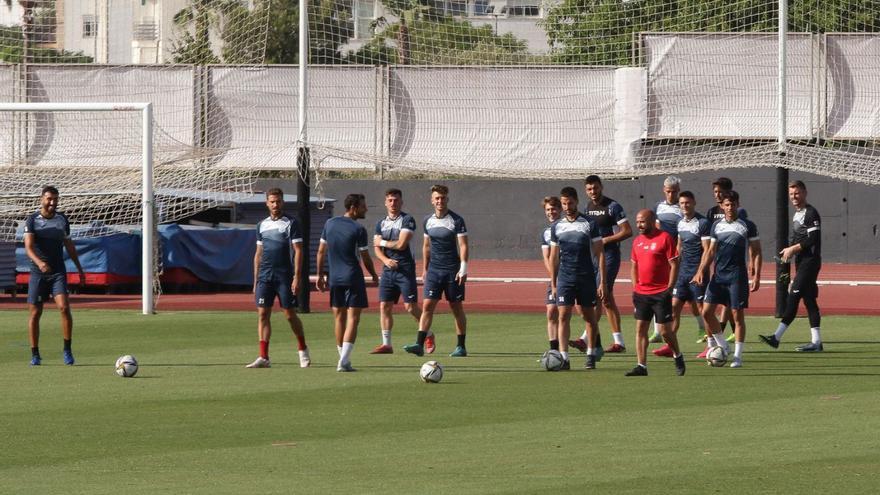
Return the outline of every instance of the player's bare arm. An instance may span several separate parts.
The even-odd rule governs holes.
[[[668,282],[666,291],[671,294],[676,284],[680,267],[680,260],[679,255],[669,260],[670,268],[669,280]]]
[[[621,223],[618,224],[619,230],[615,233],[610,236],[606,237],[602,239],[603,244],[615,243],[619,243],[631,237],[633,233],[631,225],[628,219],[624,219]]]
[[[559,245],[551,245],[549,257],[550,257],[550,274],[551,292],[553,299],[556,299],[557,281],[560,261],[559,254]]]
[[[424,282],[426,275],[430,262],[431,251],[430,242],[430,238],[425,234],[423,244],[423,266],[422,279]]]
[[[326,273],[325,272],[324,267],[326,255],[326,242],[320,242],[316,258],[317,283],[316,284],[317,288],[322,292],[326,291],[327,287]]]
[[[374,284],[378,283],[379,278],[374,266],[373,265],[372,259],[367,249],[361,249],[360,254],[362,263],[367,270],[370,274]]]
[[[386,242],[385,246],[381,244],[383,238],[379,235],[374,235],[373,243],[374,247],[374,253],[383,265],[389,269],[394,270],[398,269],[398,262],[386,256],[384,252],[384,248],[389,248],[388,243],[390,241],[384,241]]]
[[[80,262],[78,257],[78,253],[76,249],[75,244],[71,239],[65,238],[63,241],[65,248],[67,251],[70,258],[74,263],[76,267],[78,272],[79,283],[80,287],[85,285],[85,275],[84,270]]]
[[[597,298],[601,301],[605,301],[605,295],[606,266],[604,260],[604,247],[603,249],[604,242],[597,240],[591,244],[592,252],[597,261],[599,270],[599,280],[597,284]]]
[[[456,275],[456,281],[460,284],[465,284],[467,277],[467,270],[466,268],[469,257],[469,252],[467,236],[465,235],[459,235],[457,238],[460,262],[461,263],[459,271]]]
[[[39,268],[42,273],[49,273],[50,269],[49,265],[38,256],[35,250],[34,243],[34,235],[31,233],[25,233],[24,238],[25,251],[29,259]]]
[[[257,280],[259,272],[259,267],[261,259],[263,252],[263,247],[260,243],[256,247],[254,259],[253,264],[253,275],[254,279],[253,283],[252,292],[256,295],[256,290]]]
[[[292,244],[294,251],[294,262],[293,279],[291,289],[295,295],[299,295],[300,287],[300,279],[299,275],[302,259],[302,244],[298,242]]]
[[[709,246],[704,250],[698,270],[692,279],[692,282],[698,285],[705,285],[705,276],[707,272],[707,269],[712,259],[714,258],[717,247],[716,243],[709,240]]]
[[[752,279],[751,290],[752,292],[757,291],[760,287],[760,280],[762,265],[762,257],[760,240],[754,240],[749,242],[750,252],[750,264],[752,271]]]

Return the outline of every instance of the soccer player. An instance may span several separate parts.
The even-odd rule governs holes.
[[[355,372],[350,359],[357,336],[359,322],[362,309],[368,307],[367,293],[362,270],[359,265],[359,260],[371,275],[373,283],[378,283],[378,277],[370,256],[366,229],[355,220],[364,219],[367,211],[366,201],[363,194],[349,194],[344,201],[345,214],[329,219],[325,224],[321,235],[316,264],[318,276],[317,287],[322,292],[330,290],[330,304],[334,318],[334,333],[340,358],[337,365],[337,372]],[[324,271],[325,260],[329,265],[329,279]]]
[[[559,198],[555,196],[548,196],[543,199],[543,207],[545,216],[549,224],[542,232],[541,237],[541,249],[544,266],[548,274],[552,279],[553,273],[553,267],[550,256],[550,242],[552,225],[560,219],[561,203]],[[547,322],[547,332],[549,343],[550,350],[559,350],[558,326],[559,316],[557,304],[552,292],[552,285],[548,284],[546,297],[545,299]]]
[[[632,236],[632,228],[621,205],[614,200],[603,195],[603,186],[600,178],[596,175],[591,175],[585,178],[585,190],[589,199],[583,213],[594,223],[598,226],[604,248],[605,285],[602,289],[604,296],[602,302],[611,327],[614,341],[604,352],[617,353],[625,352],[625,345],[620,328],[620,313],[613,294],[613,287],[620,268],[621,258],[620,243]],[[586,330],[580,338],[568,343],[582,352],[586,351],[587,347],[585,340],[587,336]],[[596,282],[598,285],[599,273],[598,258],[594,257],[592,261],[596,272]]]
[[[457,340],[457,344],[450,357],[467,357],[466,342],[466,333],[467,321],[463,306],[469,254],[466,225],[463,218],[448,208],[449,191],[446,185],[434,185],[431,189],[431,203],[435,211],[424,218],[423,226],[424,230],[423,251],[423,283],[424,299],[416,343],[403,346],[406,352],[420,356],[424,354],[428,336],[431,332],[434,312],[440,299],[444,293],[454,317]]]
[[[778,348],[783,335],[796,316],[800,300],[802,299],[807,310],[811,331],[811,342],[797,347],[796,351],[809,352],[822,352],[823,348],[820,331],[820,311],[817,303],[818,291],[817,280],[821,265],[821,250],[820,217],[818,211],[811,205],[806,203],[807,191],[805,184],[798,179],[789,183],[788,188],[790,200],[795,209],[792,225],[791,245],[778,253],[781,261],[787,264],[793,257],[796,265],[796,274],[788,293],[784,315],[774,335],[767,336],[759,335],[762,341],[774,348]]]
[[[725,217],[725,214],[721,205],[723,193],[733,190],[733,184],[732,180],[726,177],[718,177],[712,184],[713,197],[717,203],[708,210],[706,216],[710,224]],[[723,306],[720,322],[722,333],[731,319],[731,312],[730,308]],[[747,211],[741,207],[737,211],[737,218],[747,219]],[[727,342],[732,342],[736,335],[732,334],[727,338]],[[699,357],[705,357],[702,353]]]
[[[570,364],[568,351],[572,310],[575,305],[580,305],[587,331],[585,369],[595,369],[597,360],[596,350],[598,329],[596,307],[597,302],[602,299],[606,276],[605,251],[602,246],[602,237],[598,224],[578,212],[578,198],[576,190],[570,186],[561,189],[560,198],[563,216],[551,226],[550,247],[550,258],[553,269],[551,275],[551,291],[556,300],[559,318],[558,323],[558,339],[560,343],[560,351],[564,359],[562,369],[566,370],[570,369]],[[599,276],[597,284],[593,262],[594,257],[598,260]]]
[[[708,249],[710,241],[710,222],[702,215],[695,211],[696,202],[694,194],[690,191],[684,191],[679,194],[679,207],[684,217],[677,224],[678,240],[677,250],[679,254],[679,273],[672,295],[673,322],[672,327],[673,332],[677,334],[680,325],[681,313],[685,303],[690,303],[696,306],[700,323],[702,324],[702,305],[706,287],[695,284],[692,280],[700,264],[704,252]],[[667,344],[652,352],[658,356],[672,357],[673,351]]]
[[[631,274],[633,286],[633,301],[636,324],[636,347],[638,363],[626,376],[648,376],[647,364],[648,330],[651,320],[655,321],[664,340],[673,352],[677,375],[681,376],[685,374],[685,362],[678,345],[677,338],[670,325],[672,318],[672,291],[677,281],[679,262],[676,242],[669,233],[658,228],[655,213],[647,208],[637,212],[636,225],[640,233],[633,241],[631,252]]]
[[[42,358],[39,351],[40,321],[45,300],[52,298],[60,311],[63,343],[63,362],[67,365],[75,365],[71,347],[73,320],[69,302],[67,282],[67,272],[63,257],[63,249],[67,250],[68,255],[75,265],[78,271],[80,287],[85,284],[84,271],[80,263],[75,245],[71,239],[69,222],[65,215],[57,210],[59,202],[59,192],[54,186],[45,186],[42,190],[40,198],[40,209],[26,219],[24,234],[25,253],[30,260],[30,273],[28,291],[29,318],[28,327],[31,350],[31,366],[40,366]]]
[[[761,249],[757,228],[753,222],[738,217],[739,195],[735,190],[723,192],[721,205],[726,217],[713,223],[710,232],[710,244],[693,279],[696,284],[703,285],[708,264],[714,262],[714,274],[707,285],[703,310],[703,315],[707,326],[709,347],[719,345],[727,349],[727,343],[723,337],[721,327],[715,312],[718,305],[723,304],[731,309],[735,328],[735,349],[731,367],[738,368],[742,366],[742,355],[746,333],[745,318],[745,310],[748,306],[749,292],[757,291],[760,286],[760,274],[762,262]],[[752,279],[750,284],[749,279],[750,274]]]
[[[416,227],[414,218],[401,210],[403,203],[401,190],[392,188],[385,191],[385,204],[387,216],[377,222],[374,237],[374,253],[384,266],[379,282],[380,318],[382,343],[372,350],[370,354],[393,354],[391,335],[394,322],[393,317],[393,307],[399,300],[402,294],[406,311],[418,322],[421,316],[421,311],[417,303],[417,291],[415,263],[410,246]],[[433,351],[432,345],[429,353]]]
[[[266,206],[270,215],[256,225],[256,250],[254,258],[254,284],[253,289],[258,315],[259,356],[246,368],[268,368],[272,366],[269,357],[269,344],[272,332],[271,323],[272,308],[276,297],[297,340],[299,360],[302,368],[309,367],[311,362],[303,330],[303,325],[295,310],[300,289],[298,273],[302,259],[302,239],[297,221],[284,213],[284,192],[278,188],[271,188],[266,193]],[[293,260],[291,256],[291,248],[293,252]]]

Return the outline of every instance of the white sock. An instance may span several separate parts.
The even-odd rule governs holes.
[[[342,351],[342,346],[338,345],[337,346],[337,352],[341,357]]]
[[[426,336],[434,336],[433,331],[429,329],[427,330],[426,331]]]
[[[563,360],[568,361],[569,359],[569,353],[567,352],[561,352],[561,354],[563,358]]]
[[[673,357],[675,359],[677,359],[683,354],[679,353],[678,354],[674,354]]]
[[[694,317],[696,320],[698,327],[700,331],[705,331],[705,325],[703,320],[701,316],[699,316],[695,315]]]
[[[712,347],[714,347],[718,345],[716,339],[713,334],[709,334],[707,338],[707,346],[711,348]]]
[[[811,328],[811,333],[812,343],[819,344],[822,342],[820,332],[820,328],[818,327],[813,327],[815,328]]]
[[[585,329],[580,338],[580,339],[586,342],[588,341],[588,335],[586,330]]]
[[[654,324],[654,335],[660,335],[660,324],[655,321]]]
[[[734,357],[737,359],[741,359],[744,346],[744,342],[736,342],[735,345]]]
[[[595,349],[591,347],[588,347],[587,350],[586,354],[591,356],[594,355],[595,351]]]
[[[625,347],[625,343],[621,332],[617,332],[612,334],[614,341],[614,343]]]
[[[645,369],[647,369],[647,365],[642,363],[637,363],[638,365],[639,366]]]
[[[341,347],[340,358],[340,363],[345,364],[350,363],[350,358],[353,348],[354,343],[347,342],[343,342]]]
[[[383,330],[381,331],[382,335],[382,344],[387,346],[391,346],[391,331],[389,330]]]
[[[730,350],[730,347],[728,343],[724,337],[722,332],[718,332],[720,333],[715,334],[716,345],[720,346],[724,348],[725,352],[729,354]]]
[[[780,322],[775,332],[775,338],[779,341],[781,341],[784,334],[788,327],[788,325],[784,323]]]

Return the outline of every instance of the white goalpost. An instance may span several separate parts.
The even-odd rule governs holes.
[[[153,285],[155,260],[153,246],[156,228],[154,215],[153,166],[153,125],[152,104],[136,102],[134,103],[0,103],[0,112],[141,112],[141,190],[142,234],[142,314],[151,314],[155,313]]]

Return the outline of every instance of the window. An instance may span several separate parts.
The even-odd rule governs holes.
[[[97,36],[98,25],[96,17],[93,15],[83,15],[83,33],[82,38],[89,38]]]
[[[372,37],[371,23],[375,20],[374,7],[375,3],[374,0],[356,0],[355,5],[355,24],[355,37],[357,38],[368,39]]]

